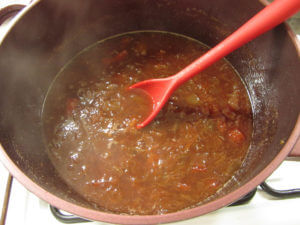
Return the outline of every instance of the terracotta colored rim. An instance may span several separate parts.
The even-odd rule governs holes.
[[[120,215],[102,212],[82,207],[64,200],[50,193],[38,185],[26,176],[9,157],[2,146],[0,144],[0,159],[13,176],[30,191],[43,200],[54,206],[79,216],[93,220],[113,223],[122,224],[154,224],[178,221],[202,215],[213,211],[223,207],[235,201],[249,192],[257,186],[269,176],[281,163],[287,156],[296,143],[300,136],[300,115],[299,115],[295,126],[288,140],[279,153],[269,164],[269,165],[250,181],[234,191],[224,196],[209,203],[191,209],[183,210],[178,212],[162,215],[140,216]],[[11,27],[32,7],[38,2],[36,2],[24,10],[15,19],[14,17]]]

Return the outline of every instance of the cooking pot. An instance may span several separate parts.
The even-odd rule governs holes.
[[[59,208],[88,219],[123,224],[154,224],[181,220],[201,215],[225,206],[237,200],[257,186],[271,174],[288,155],[296,144],[300,134],[300,106],[299,102],[300,92],[300,62],[294,37],[290,29],[285,25],[279,26],[236,51],[227,57],[239,73],[248,90],[252,104],[254,123],[254,130],[249,152],[242,166],[223,190],[199,206],[168,214],[143,216],[121,215],[97,210],[89,203],[69,188],[58,175],[48,157],[43,141],[41,115],[44,98],[52,80],[61,68],[75,55],[86,47],[97,41],[116,34],[138,30],[161,30],[183,34],[201,41],[210,46],[214,46],[265,6],[259,2],[247,0],[216,0],[212,1],[200,0],[89,0],[45,0],[36,2],[27,7],[14,19],[8,32],[0,47],[0,141],[2,146],[0,150],[0,159],[14,177],[28,189],[42,199]],[[296,151],[299,156],[299,143]]]

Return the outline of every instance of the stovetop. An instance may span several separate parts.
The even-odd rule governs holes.
[[[295,198],[279,199],[270,195],[263,191],[259,186],[254,196],[247,204],[236,206],[226,207],[202,216],[187,220],[169,224],[180,225],[187,225],[202,224],[217,225],[221,224],[240,225],[266,224],[279,225],[285,224],[294,225],[300,225],[300,219],[299,211],[300,207],[300,198]],[[6,219],[6,225],[59,225],[63,224],[56,219],[50,211],[49,204],[35,196],[24,188],[17,180],[13,179]],[[267,180],[268,184],[277,189],[283,189],[300,188],[300,181],[299,177],[300,165],[300,158],[286,159],[281,165]],[[9,174],[0,162],[0,204],[2,208],[6,187],[7,179]],[[290,25],[298,35],[300,41],[300,12],[296,16],[289,20]],[[7,24],[0,27],[0,41],[7,28]],[[101,222],[92,222],[88,223],[76,223],[78,224],[103,225],[108,224]],[[29,4],[30,0],[18,0],[18,2],[22,1]],[[5,3],[12,2],[15,0],[5,0]],[[4,0],[0,1],[0,8],[2,7]]]

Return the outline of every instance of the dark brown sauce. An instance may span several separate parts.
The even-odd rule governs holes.
[[[175,34],[155,32],[138,32],[121,35],[98,43],[84,51],[73,59],[59,74],[48,93],[43,112],[45,135],[50,157],[56,169],[67,184],[89,201],[95,203],[100,208],[117,213],[124,213],[141,215],[170,213],[197,205],[220,190],[240,167],[249,147],[252,130],[252,116],[250,102],[245,88],[238,75],[227,61],[221,60],[186,83],[174,93],[170,100],[152,123],[143,129],[137,130],[135,125],[144,119],[151,110],[150,100],[143,93],[128,91],[128,87],[136,82],[155,77],[164,77],[174,74],[205,52],[207,47],[193,40]]]

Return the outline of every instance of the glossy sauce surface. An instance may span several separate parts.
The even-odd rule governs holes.
[[[144,119],[152,109],[149,98],[140,92],[126,90],[130,85],[149,78],[169,76],[177,72],[205,52],[207,47],[191,39],[181,36],[168,33],[150,32],[137,32],[118,36],[93,45],[74,58],[60,73],[49,90],[45,103],[43,115],[45,138],[53,164],[65,182],[81,195],[100,209],[117,213],[124,213],[140,215],[161,214],[173,212],[197,205],[221,189],[240,167],[249,147],[252,130],[252,120],[251,105],[245,88],[238,75],[227,61],[221,60],[186,83],[177,90],[153,122],[145,128],[137,130],[135,125]]]

